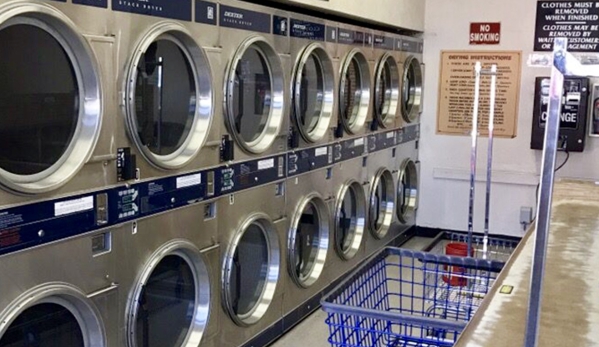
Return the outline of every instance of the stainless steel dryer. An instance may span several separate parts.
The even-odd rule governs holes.
[[[338,54],[340,58],[340,72],[338,111],[339,125],[343,128],[345,136],[350,136],[362,135],[367,132],[372,120],[371,103],[372,79],[372,73],[368,58],[370,54],[364,44],[365,34],[364,29],[349,25],[339,24],[338,31]]]
[[[223,314],[220,323],[221,330],[218,337],[214,342],[214,346],[240,346],[259,334],[282,318],[283,298],[282,276],[285,270],[285,255],[284,246],[287,233],[287,222],[285,218],[285,192],[284,181],[222,197],[219,201],[218,208],[222,217],[219,223],[219,242],[221,246],[221,285],[220,289]]]
[[[368,199],[368,207],[367,227],[368,231],[366,238],[366,254],[370,255],[386,245],[397,236],[396,228],[392,228],[395,213],[397,165],[398,160],[396,148],[390,148],[369,154],[367,158],[367,180],[369,183],[367,199]]]
[[[116,156],[116,149],[111,146],[112,134],[116,124],[113,81],[115,40],[110,34],[110,12],[105,8],[57,2],[45,3],[37,1],[0,1],[0,44],[3,53],[0,58],[0,112],[3,116],[0,120],[0,184],[4,189],[0,194],[0,206],[5,206],[37,200],[105,186],[116,183],[116,166],[108,165]]]
[[[219,257],[220,253],[217,241],[218,216],[215,202],[206,202],[183,208],[125,224],[124,231],[113,237],[114,254],[119,258],[116,280],[119,284],[119,320],[122,331],[119,346],[136,347],[196,347],[218,335],[220,310],[218,304]]]
[[[373,80],[373,117],[378,129],[387,130],[401,127],[402,123],[401,119],[400,96],[400,84],[402,72],[396,55],[394,51],[395,38],[391,34],[380,31],[373,31],[373,47],[374,45],[373,68],[374,73]]]
[[[335,48],[336,44],[331,45],[326,42],[327,34],[326,22],[321,19],[295,14],[291,14],[289,26],[291,51],[291,60],[293,67],[291,78],[291,101],[290,114],[291,118],[289,142],[291,148],[302,148],[331,143],[334,139],[337,126],[336,81],[337,71],[327,47]]]
[[[126,232],[125,228],[115,228],[17,253],[0,257],[0,293],[0,345],[8,347],[25,346],[67,346],[98,347],[121,346],[119,338],[121,318],[118,311],[118,294],[121,289],[117,280],[120,263],[124,260],[112,251],[112,243],[115,236]]]
[[[331,169],[323,169],[301,175],[287,180],[287,213],[288,218],[286,243],[287,265],[284,278],[283,313],[287,314],[301,306],[309,305],[303,308],[302,312],[309,312],[318,306],[310,306],[308,300],[321,292],[331,281],[324,272],[324,268],[328,263],[331,246],[332,215],[331,211],[335,204],[334,187]]]
[[[424,65],[422,61],[423,43],[421,39],[410,37],[406,37],[402,36],[396,40],[396,51],[399,51],[398,57],[401,64],[403,64],[403,69],[401,85],[401,107],[402,117],[404,121],[404,126],[412,124],[419,123],[419,118],[422,111],[422,96],[423,98]]]
[[[114,4],[114,14],[119,42],[118,58],[119,78],[118,82],[122,125],[116,129],[118,147],[131,147],[131,153],[141,158],[136,161],[138,179],[150,179],[219,165],[220,127],[222,110],[220,104],[215,101],[221,86],[216,84],[221,67],[220,63],[219,32],[216,25],[190,22],[192,6],[168,5],[161,11],[151,9],[141,12],[119,4]],[[217,5],[213,5],[213,19]],[[198,14],[197,20],[203,18]]]
[[[335,202],[331,214],[333,219],[332,223],[331,244],[325,267],[325,276],[333,281],[350,271],[366,256],[364,242],[367,231],[367,205],[366,196],[367,192],[366,173],[362,157],[336,164],[333,168],[333,188],[335,195]]]
[[[287,151],[287,143],[289,92],[288,88],[290,79],[288,21],[287,13],[266,7],[233,0],[220,0],[219,11],[220,32],[224,66],[224,124],[221,149],[223,161],[229,162],[245,160]]]

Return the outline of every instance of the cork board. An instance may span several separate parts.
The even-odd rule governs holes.
[[[497,64],[498,71],[496,89],[495,125],[494,136],[508,138],[516,138],[517,128],[521,70],[521,51],[441,51],[441,58],[438,107],[437,114],[437,134],[444,134],[469,136],[471,131],[475,81],[474,76],[474,67],[476,62],[480,61],[484,69],[490,69],[492,64]],[[481,80],[479,106],[479,136],[488,136],[489,97],[491,77],[482,75]]]

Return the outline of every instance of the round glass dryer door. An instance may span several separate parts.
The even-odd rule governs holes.
[[[3,52],[0,56],[0,145],[0,182],[10,189],[25,193],[42,193],[58,188],[74,176],[90,156],[98,136],[102,109],[99,83],[94,60],[87,42],[77,33],[77,29],[70,27],[68,19],[54,9],[42,4],[33,4],[29,6],[17,6],[13,12],[15,16],[0,23],[0,44]]]
[[[153,31],[142,40],[135,52],[129,72],[127,88],[128,99],[127,116],[129,129],[136,145],[145,158],[158,167],[169,169],[179,168],[191,161],[204,144],[208,134],[212,117],[212,91],[210,71],[207,59],[203,51],[183,29],[162,28]]]
[[[410,57],[404,62],[404,67],[402,91],[402,114],[405,121],[411,123],[416,121],[420,112],[422,93],[422,71],[420,63],[415,57]]]
[[[273,298],[279,276],[280,252],[278,237],[273,225],[267,217],[262,215],[258,215],[247,220],[230,245],[224,264],[223,291],[225,308],[235,323],[241,326],[247,326],[257,323],[265,314]]]
[[[21,313],[4,334],[0,340],[0,346],[7,347],[35,346],[40,347],[74,347],[79,346],[86,347],[81,327],[75,316],[66,308],[57,304],[51,303],[42,303],[31,307]]]
[[[343,65],[340,84],[340,117],[345,130],[351,134],[355,134],[364,127],[368,114],[368,110],[370,102],[370,72],[368,63],[364,55],[358,51],[354,50],[348,54]]]
[[[364,191],[361,185],[354,181],[342,187],[339,193],[338,198],[335,219],[335,247],[338,254],[342,259],[347,260],[352,259],[360,249],[364,232],[366,212]]]
[[[398,66],[396,60],[387,52],[380,60],[376,73],[375,98],[374,96],[375,108],[375,117],[380,126],[385,127],[392,126],[396,117],[399,105],[399,84],[400,76]]]
[[[142,274],[134,293],[134,298],[131,303],[128,325],[128,341],[130,347],[187,347],[196,346],[200,343],[203,332],[207,323],[210,291],[208,272],[199,252],[193,245],[182,242],[176,242],[161,248],[152,258]]]
[[[402,163],[399,174],[397,193],[397,204],[396,213],[398,218],[402,223],[406,224],[414,217],[417,206],[418,194],[418,173],[416,164],[411,159],[407,159]]]
[[[86,296],[77,289],[69,285],[57,284],[46,284],[25,292],[10,306],[16,309],[6,311],[0,319],[0,346],[5,347],[105,347],[104,328],[95,309]]]
[[[299,286],[306,288],[314,284],[319,278],[323,270],[329,245],[329,215],[327,206],[323,199],[316,195],[310,195],[299,204],[293,219],[289,235],[289,241],[288,250],[289,258],[288,262],[290,275]]]
[[[305,49],[300,58],[295,72],[294,89],[294,113],[295,121],[301,135],[305,141],[312,143],[318,141],[324,137],[330,125],[333,113],[334,95],[334,73],[332,63],[325,50],[318,44],[312,44]]]
[[[229,131],[243,150],[251,154],[261,153],[267,150],[279,134],[283,118],[283,106],[284,84],[282,67],[278,56],[272,47],[265,41],[259,38],[253,38],[242,44],[235,54],[227,73],[225,99],[226,122]]]
[[[371,191],[369,209],[369,221],[370,229],[374,237],[378,239],[384,238],[387,234],[393,218],[393,212],[395,208],[394,203],[394,189],[393,176],[389,170],[385,169],[381,169],[375,176],[372,186]]]

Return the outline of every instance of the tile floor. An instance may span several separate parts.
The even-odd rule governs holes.
[[[325,312],[319,309],[289,332],[274,343],[270,347],[329,347],[328,341],[328,327],[325,322],[327,316]],[[429,238],[415,237],[402,246],[404,248],[419,250],[430,243],[431,239]]]

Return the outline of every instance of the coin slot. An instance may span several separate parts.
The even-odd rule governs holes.
[[[92,236],[91,240],[92,246],[92,256],[99,256],[111,252],[112,246],[112,234],[109,232],[104,233]]]
[[[103,225],[108,223],[108,197],[106,193],[103,193],[96,195],[96,224],[99,226]]]

